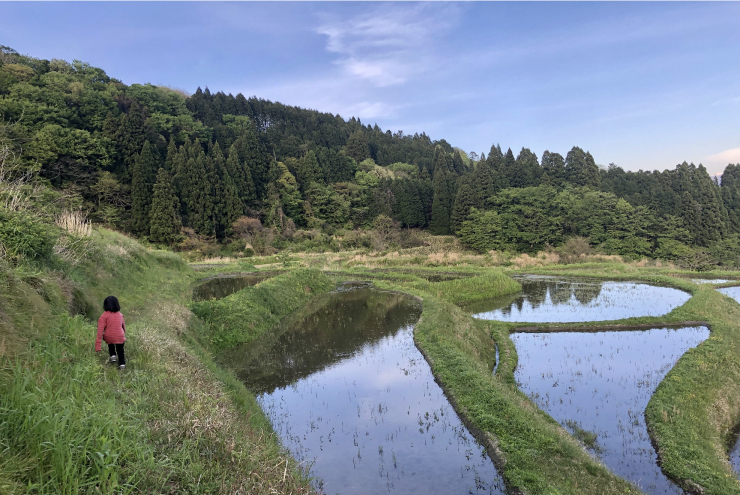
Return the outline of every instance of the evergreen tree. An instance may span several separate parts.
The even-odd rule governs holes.
[[[305,191],[313,183],[324,183],[323,174],[315,154],[313,150],[309,150],[300,160],[298,165],[297,176],[298,183],[302,191]]]
[[[269,166],[271,159],[264,146],[260,141],[252,125],[250,125],[234,143],[238,152],[239,161],[243,164],[244,168],[248,169],[255,187],[257,199],[262,198],[266,193],[267,185],[269,181],[268,176]],[[244,195],[244,191],[240,191],[240,194]]]
[[[542,170],[539,165],[536,155],[527,148],[523,148],[516,159],[515,169],[511,179],[511,183],[512,187],[526,187],[539,186],[542,174]]]
[[[731,231],[735,233],[740,233],[740,164],[728,164],[721,177],[721,193],[723,201],[728,217],[728,226]]]
[[[164,169],[171,173],[176,173],[176,158],[178,151],[178,149],[173,137],[171,137],[167,149],[167,153],[166,158],[164,164]]]
[[[466,172],[466,168],[464,164],[461,156],[458,150],[455,150],[453,155],[452,162],[452,168],[457,175],[461,175]]]
[[[545,151],[542,156],[541,165],[542,163],[542,175],[541,180],[542,184],[549,185],[558,188],[564,187],[566,180],[565,162],[561,154]]]
[[[131,177],[133,168],[137,157],[146,139],[146,130],[145,126],[146,116],[143,108],[134,100],[131,104],[127,113],[122,113],[120,117],[119,123],[114,140],[118,149],[120,158],[118,164],[114,168],[114,172],[125,180]]]
[[[210,181],[210,175],[206,161],[206,157],[200,142],[196,139],[191,144],[188,151],[188,158],[183,168],[183,172],[178,180],[181,190],[181,199],[189,225],[199,234],[210,236],[215,234],[213,219],[214,207],[212,197],[212,185]]]
[[[475,207],[475,195],[467,180],[458,189],[453,208],[451,218],[451,227],[453,232],[459,231],[462,226],[463,221],[467,218],[471,208]]]
[[[487,162],[482,159],[477,165],[473,174],[472,189],[474,204],[475,207],[480,210],[484,209],[486,205],[486,201],[496,192],[494,186],[495,183],[493,174]]]
[[[433,198],[431,220],[429,228],[435,235],[446,235],[450,234],[451,197],[448,183],[450,179],[447,170],[447,163],[445,153],[440,153],[437,158],[433,180]]]
[[[573,147],[566,157],[565,163],[566,179],[571,185],[578,186],[582,186],[599,187],[601,178],[598,167],[595,163],[591,154],[578,147]]]
[[[366,159],[371,157],[367,136],[366,136],[365,132],[359,130],[352,133],[346,143],[346,154],[358,163],[362,162]]]
[[[132,174],[132,195],[131,228],[133,232],[139,235],[146,235],[149,231],[149,215],[151,207],[152,193],[155,178],[154,174],[156,163],[149,143],[145,142],[139,155],[134,163]]]
[[[240,199],[245,208],[253,206],[257,198],[255,186],[252,177],[251,172],[246,164],[240,161],[238,147],[234,144],[230,147],[225,166],[230,176],[234,182]]]
[[[229,173],[218,143],[216,143],[211,150],[211,160],[213,168],[213,177],[212,181],[213,189],[213,221],[216,237],[220,240],[231,234],[231,225],[244,213],[244,207],[238,195],[236,186],[232,178]]]
[[[162,168],[160,168],[157,175],[156,182],[153,189],[152,205],[150,219],[150,238],[151,242],[171,244],[175,242],[179,236],[181,225],[181,220],[179,214],[180,205],[172,187],[169,173]]]

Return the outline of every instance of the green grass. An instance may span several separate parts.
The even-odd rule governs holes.
[[[441,382],[446,393],[478,439],[483,439],[509,489],[531,494],[640,493],[634,486],[616,476],[588,454],[579,443],[517,389],[511,374],[500,372],[507,369],[512,370],[515,364],[515,352],[505,327],[473,319],[451,303],[429,296],[424,296],[424,311],[415,332],[415,340],[429,361],[434,374]],[[499,346],[501,363],[494,377],[491,372],[495,361],[495,350],[491,332]]]
[[[684,277],[672,277],[667,274],[682,274],[702,278],[703,274],[665,269],[637,268],[625,265],[606,264],[602,266],[564,266],[556,270],[542,269],[529,272],[575,276],[586,276],[619,280],[641,280],[688,290],[693,296],[688,302],[662,317],[633,318],[611,322],[592,322],[563,325],[549,325],[547,329],[555,331],[565,326],[579,328],[588,331],[612,324],[645,325],[679,324],[688,321],[707,322],[711,330],[710,337],[700,345],[684,354],[659,385],[648,404],[645,415],[649,433],[656,446],[664,473],[692,493],[721,494],[740,494],[740,484],[727,459],[728,444],[740,421],[740,304],[705,284],[696,284]],[[719,272],[710,274],[736,276],[737,272]]]
[[[292,459],[282,450],[267,420],[255,400],[238,380],[214,364],[212,357],[196,342],[202,325],[183,304],[188,300],[190,283],[197,277],[176,254],[147,250],[126,237],[104,230],[95,235],[95,248],[87,262],[60,273],[22,268],[2,272],[8,281],[0,287],[0,310],[15,309],[13,319],[3,319],[5,335],[15,335],[13,346],[4,344],[0,372],[0,494],[154,493],[309,493],[309,484]],[[66,317],[68,307],[73,305],[98,318],[102,298],[111,293],[119,296],[127,323],[127,369],[122,372],[105,364],[107,356],[93,352],[95,323],[83,316]],[[21,323],[41,320],[45,323],[32,330]]]
[[[327,292],[335,287],[334,282],[322,272],[314,269],[298,270],[274,277],[251,287],[246,288],[220,300],[196,302],[191,305],[192,311],[199,317],[208,323],[202,336],[203,343],[216,353],[252,341],[277,324],[292,312],[305,304],[316,295]]]

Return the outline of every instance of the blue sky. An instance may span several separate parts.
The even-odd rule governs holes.
[[[423,132],[468,151],[487,152],[493,142],[517,151],[526,146],[540,156],[544,150],[566,153],[574,144],[592,152],[598,164],[615,163],[628,170],[672,168],[683,160],[705,164],[712,175],[720,172],[728,162],[740,164],[740,3],[357,3],[85,3],[2,3],[0,18],[0,43],[35,57],[85,60],[128,84],[151,82],[193,91],[199,86],[331,112],[406,133]]]

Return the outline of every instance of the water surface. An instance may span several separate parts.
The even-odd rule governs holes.
[[[531,275],[513,277],[522,284],[522,292],[516,294],[467,305],[466,309],[474,314],[476,318],[514,322],[572,322],[613,320],[643,316],[660,316],[685,303],[691,296],[687,293],[673,288],[654,286],[639,282],[618,282],[581,278],[569,278]]]
[[[692,278],[691,281],[698,284],[721,284],[726,283],[730,281],[729,279],[723,279],[719,278],[715,279],[710,279]]]
[[[274,273],[264,272],[266,273],[240,274],[226,275],[209,278],[193,288],[193,300],[196,301],[219,299],[223,298],[247,287],[255,285],[264,280],[274,275]]]
[[[311,474],[320,479],[316,487],[329,494],[455,494],[484,493],[503,494],[503,485],[490,459],[461,422],[434,379],[428,365],[413,343],[413,327],[421,313],[420,303],[414,298],[400,294],[361,288],[356,290],[330,294],[321,305],[290,324],[277,329],[265,338],[258,351],[246,349],[230,358],[238,376],[258,395],[258,401],[284,444],[298,461],[310,467]]]
[[[593,451],[614,473],[633,482],[650,494],[680,494],[684,492],[665,477],[657,464],[657,457],[649,439],[644,418],[644,409],[657,386],[681,355],[707,338],[710,332],[706,327],[675,329],[657,329],[642,331],[579,333],[520,333],[511,335],[518,353],[518,365],[514,375],[522,391],[527,394],[544,410],[574,434],[578,429],[597,434]]]
[[[717,289],[717,290],[725,295],[734,299],[738,302],[740,303],[740,286],[736,287],[729,287]]]

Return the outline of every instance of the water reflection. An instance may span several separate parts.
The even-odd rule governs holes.
[[[503,486],[490,459],[462,424],[434,379],[426,362],[413,343],[413,326],[420,316],[421,306],[415,299],[398,294],[366,289],[331,294],[312,312],[269,336],[259,353],[244,351],[242,362],[237,364],[238,374],[250,388],[258,392],[258,400],[284,444],[297,460],[307,462],[323,493],[360,494],[401,493],[438,494],[503,493]]]
[[[692,278],[691,281],[698,284],[721,284],[726,283],[730,281],[729,279],[723,279],[719,278],[715,279],[706,279]]]
[[[266,272],[246,275],[242,274],[228,275],[220,276],[207,279],[193,288],[193,300],[196,301],[219,299],[223,298],[247,287],[255,285],[275,274]]]
[[[736,287],[729,287],[717,289],[720,292],[740,303],[740,286]]]
[[[690,294],[673,288],[659,287],[637,282],[605,282],[587,279],[543,276],[514,276],[522,285],[522,292],[516,295],[479,302],[465,307],[477,318],[513,322],[568,322],[613,320],[641,316],[661,316],[689,300]]]
[[[707,338],[709,334],[707,327],[674,329],[656,329],[645,331],[582,333],[554,333],[516,334],[512,335],[518,354],[518,365],[515,375],[522,391],[531,396],[538,405],[572,432],[588,432],[596,434],[593,451],[613,472],[635,483],[649,494],[680,494],[684,492],[665,477],[658,466],[656,454],[650,442],[644,420],[644,410],[656,387],[682,354]]]

